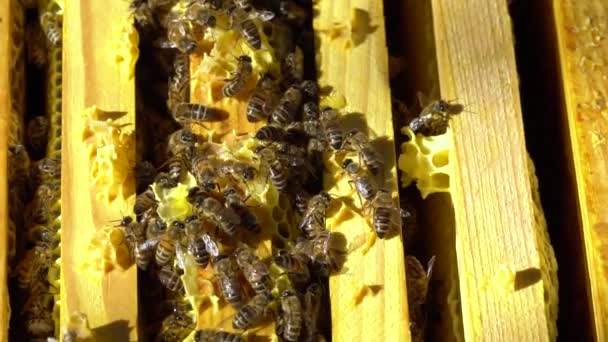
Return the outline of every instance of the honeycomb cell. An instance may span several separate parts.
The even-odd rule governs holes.
[[[449,175],[448,175],[444,173],[433,173],[431,177],[431,181],[432,185],[434,188],[443,189],[449,189]]]
[[[282,237],[286,239],[289,239],[290,237],[290,230],[289,225],[284,222],[280,223],[279,223],[277,227],[278,229],[278,234]]]

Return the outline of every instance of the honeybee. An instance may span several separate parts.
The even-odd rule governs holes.
[[[321,312],[323,289],[319,283],[313,283],[308,286],[304,295],[303,306],[303,319],[306,335],[305,341],[323,341],[325,338],[319,335],[318,323]]]
[[[181,341],[185,339],[191,332],[195,327],[195,325],[193,321],[187,314],[180,311],[176,311],[167,316],[163,321],[161,327],[157,341]]]
[[[271,113],[271,110],[274,106],[277,100],[275,94],[278,90],[273,80],[265,73],[258,81],[254,90],[254,91],[249,99],[247,109],[247,118],[249,122],[256,122],[268,119]]]
[[[319,90],[318,86],[316,82],[312,80],[305,80],[300,83],[300,88],[304,96],[309,100],[315,100],[318,98]]]
[[[42,245],[37,245],[27,251],[24,258],[19,262],[15,270],[15,274],[17,278],[17,283],[20,288],[31,288],[33,283],[46,281],[47,272],[51,265],[54,259],[52,250],[49,245],[41,244]]]
[[[167,173],[168,175],[176,184],[183,180],[191,166],[190,161],[190,157],[186,151],[184,151],[178,155],[174,155],[166,161]]]
[[[388,191],[380,189],[376,193],[371,202],[371,206],[373,209],[373,227],[376,233],[379,238],[385,238],[393,227],[401,227],[402,222],[401,215],[401,210],[396,206],[392,197]]]
[[[280,1],[279,8],[279,12],[291,23],[297,27],[302,27],[305,23],[308,18],[308,14],[307,10],[299,5],[293,1]]]
[[[51,312],[45,311],[41,312],[33,313],[26,314],[25,325],[26,332],[29,337],[34,339],[41,338],[46,338],[54,335],[54,328],[55,324],[52,318]]]
[[[171,112],[175,112],[176,108],[179,103],[187,103],[189,100],[190,89],[189,88],[190,77],[189,70],[189,55],[182,53],[178,53],[175,58],[173,67],[174,71],[174,75],[169,80],[168,85],[169,89],[168,90],[167,107]]]
[[[250,57],[246,55],[243,55],[237,58],[237,67],[236,71],[231,74],[231,78],[225,80],[225,83],[222,90],[224,97],[232,97],[244,88],[252,74],[252,61]]]
[[[228,159],[226,160],[221,160],[217,166],[217,172],[220,177],[227,177],[229,176],[234,178],[236,174],[237,175],[246,181],[250,181],[254,178],[256,173],[256,169],[252,166],[245,162],[234,159]]]
[[[243,296],[238,275],[239,269],[237,263],[232,258],[225,256],[218,256],[213,264],[220,289],[226,301],[231,305],[238,308],[242,304]]]
[[[198,45],[192,34],[191,29],[188,24],[190,24],[181,18],[172,18],[167,21],[167,41],[162,43],[161,42],[161,47],[170,48],[174,48],[185,54],[190,54],[194,52],[198,46]]]
[[[167,225],[165,221],[159,217],[155,210],[152,210],[152,214],[147,218],[146,225],[146,239],[158,239],[163,234],[167,231]],[[142,224],[144,221],[142,218]]]
[[[275,15],[271,12],[267,11],[251,13],[251,14],[236,6],[231,6],[227,11],[230,18],[230,28],[235,29],[243,38],[252,49],[257,50],[261,49],[262,40],[257,26],[254,21],[250,17],[250,15],[255,15],[263,21],[270,21]]]
[[[136,23],[140,25],[140,27],[145,28],[153,28],[157,26],[157,25],[153,10],[148,3],[143,0],[131,0],[129,6],[130,11],[134,18]]]
[[[271,117],[271,122],[275,123],[281,126],[285,126],[293,121],[301,105],[303,97],[301,91],[298,86],[292,86],[285,92],[277,105],[272,112]]]
[[[200,209],[202,214],[208,217],[217,224],[222,231],[228,235],[233,236],[241,222],[239,215],[231,208],[225,206],[215,198],[211,197],[204,198],[204,200]]]
[[[426,269],[418,259],[411,255],[407,255],[405,259],[406,271],[407,279],[408,299],[410,306],[415,305],[421,305],[425,303],[428,291],[428,286],[432,275],[435,259],[434,255],[429,261]]]
[[[49,43],[54,46],[60,46],[62,39],[62,17],[60,13],[61,9],[56,2],[49,2],[49,5],[41,13],[39,18],[40,26],[46,36]]]
[[[55,158],[47,158],[49,157],[41,159],[34,164],[34,176],[37,184],[40,184],[50,182],[59,182],[61,175],[61,161]]]
[[[180,278],[180,275],[175,268],[169,265],[164,265],[159,271],[158,275],[160,283],[171,291],[178,293],[182,292],[183,288],[183,283]]]
[[[32,64],[39,68],[43,67],[47,62],[46,37],[39,24],[40,23],[32,23],[25,26],[25,36],[24,40],[26,44],[26,50],[28,64]]]
[[[202,195],[201,200],[209,193],[219,188],[218,180],[217,163],[217,159],[209,159],[209,155],[202,153],[196,153],[193,158],[191,171],[200,187],[193,188],[191,191],[191,196],[194,200],[194,195]]]
[[[137,195],[134,207],[134,212],[136,216],[140,216],[150,209],[154,207],[158,203],[155,196],[154,192],[151,188],[147,188],[145,191]]]
[[[215,121],[221,118],[221,113],[215,109],[201,104],[193,103],[180,103],[175,106],[175,111],[173,111],[173,117],[180,125],[185,126],[193,123]]]
[[[144,227],[140,223],[136,221],[130,216],[125,216],[120,222],[119,226],[122,228],[126,239],[130,245],[130,249],[133,250],[137,245],[145,240],[145,234]]]
[[[377,184],[368,171],[361,167],[361,165],[355,162],[351,159],[346,158],[342,163],[342,167],[352,180],[348,182],[354,183],[355,188],[359,196],[365,200],[369,202],[375,197],[378,190]]]
[[[154,238],[142,241],[135,245],[134,253],[135,261],[138,267],[143,270],[147,270],[150,263],[155,256],[155,251],[160,239]]]
[[[240,217],[242,226],[249,231],[256,234],[260,232],[261,228],[257,222],[257,218],[247,207],[244,201],[239,193],[234,188],[230,187],[225,189],[223,193],[225,200],[225,205],[230,207],[235,210]]]
[[[281,335],[288,341],[297,341],[300,335],[303,323],[302,306],[300,300],[294,290],[285,290],[281,295],[280,301],[281,313],[279,320],[279,335]]]
[[[268,266],[259,259],[252,248],[244,244],[243,244],[235,251],[236,261],[237,263],[249,283],[256,293],[260,293],[269,292],[271,289],[270,271]]]
[[[294,84],[298,84],[303,78],[304,72],[304,55],[302,49],[296,45],[295,50],[287,55],[284,59],[282,65],[283,82],[286,86],[290,86]]]
[[[330,195],[327,192],[323,191],[314,196],[308,201],[306,210],[303,215],[299,227],[307,238],[311,238],[324,231],[325,231],[325,213],[331,201]]]
[[[440,99],[441,100],[432,101],[422,109],[421,113],[409,123],[409,126],[415,134],[420,133],[426,136],[431,136],[440,135],[446,132],[449,122],[450,116],[460,114],[463,110],[463,105],[454,103]],[[426,101],[421,93],[418,94],[421,105]]]
[[[155,260],[158,266],[162,266],[166,265],[172,260],[175,255],[176,251],[176,246],[181,237],[181,236],[185,229],[183,222],[178,221],[174,221],[171,225],[168,231],[164,234],[161,237],[156,248]]]
[[[156,175],[155,179],[155,183],[159,185],[162,188],[167,189],[176,187],[178,185],[178,181],[169,174],[165,172],[160,172]]]
[[[344,260],[344,251],[340,247],[340,240],[334,232],[324,231],[318,234],[311,239],[299,238],[296,243],[292,252],[297,255],[305,255],[309,257],[315,272],[323,276],[328,276],[333,272],[339,270]]]
[[[199,219],[198,215],[191,215],[184,220],[186,227],[186,235],[188,239],[188,253],[194,258],[195,262],[198,266],[203,268],[207,266],[209,262],[209,254],[207,250],[207,243],[200,234],[202,230],[200,219]]]
[[[272,295],[268,292],[263,292],[257,294],[247,303],[238,310],[233,319],[232,324],[233,328],[242,330],[251,328],[261,323],[266,316],[267,308],[272,299]]]
[[[173,155],[177,155],[184,154],[187,156],[192,155],[195,145],[197,141],[197,137],[189,127],[185,127],[172,133],[169,137],[167,146],[169,152]]]
[[[304,103],[302,107],[303,121],[306,122],[317,122],[319,118],[319,108],[316,102],[312,101],[307,101],[309,102]],[[309,135],[313,136],[313,135],[309,133]]]
[[[263,163],[266,167],[271,182],[275,187],[278,191],[282,191],[286,190],[288,184],[289,176],[289,169],[285,167],[281,161],[277,157],[275,152],[271,148],[267,147],[263,147],[256,151]]]
[[[344,144],[351,147],[360,154],[359,156],[367,168],[373,175],[377,175],[382,168],[384,164],[380,155],[373,147],[370,143],[367,135],[356,129],[348,131],[344,140]]]
[[[319,117],[326,139],[331,147],[335,150],[338,150],[342,147],[344,139],[344,132],[336,111],[331,108],[327,107],[322,110]]]
[[[297,283],[307,283],[310,279],[310,272],[307,261],[308,257],[305,255],[297,253],[295,254],[290,254],[284,251],[280,251],[278,255],[274,257],[273,262],[278,266],[282,268],[289,276],[293,280]]]
[[[194,341],[197,342],[244,342],[244,339],[240,336],[236,334],[223,331],[219,331],[207,329],[203,329],[201,330],[197,330],[194,336]]]
[[[192,25],[196,27],[197,25],[199,30],[203,29],[206,27],[210,27],[212,28],[216,26],[217,20],[214,12],[207,7],[203,3],[197,2],[192,2],[188,7],[184,15],[184,19],[189,20]]]
[[[302,185],[298,183],[295,188],[292,192],[294,195],[294,205],[297,211],[302,215],[306,212],[308,207],[308,203],[311,197],[311,196]]]
[[[256,133],[255,136],[256,139],[269,142],[275,142],[284,140],[286,135],[285,130],[281,127],[273,123],[261,127]]]

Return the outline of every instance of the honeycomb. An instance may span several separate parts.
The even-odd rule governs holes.
[[[539,190],[538,180],[535,173],[535,168],[532,160],[528,155],[528,166],[530,181],[532,192],[532,198],[537,248],[539,252],[540,260],[539,266],[541,273],[541,279],[543,283],[545,304],[546,317],[548,326],[549,340],[555,340],[557,336],[557,330],[558,304],[559,300],[558,293],[558,280],[557,271],[558,267],[553,248],[550,243],[547,224],[541,205]]]
[[[451,130],[448,128],[447,132],[443,135],[427,137],[422,135],[415,135],[409,127],[405,126],[401,131],[406,137],[406,141],[401,146],[401,154],[398,161],[398,168],[402,171],[401,176],[401,182],[403,187],[407,187],[415,181],[423,199],[432,193],[439,192],[450,192],[450,181],[451,167],[449,161],[449,152],[452,142]]]

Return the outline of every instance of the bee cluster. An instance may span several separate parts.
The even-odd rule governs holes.
[[[59,255],[60,236],[61,154],[61,82],[56,82],[57,74],[50,68],[61,64],[61,17],[59,6],[54,2],[42,2],[39,7],[35,6],[25,11],[25,56],[18,56],[27,62],[28,94],[36,94],[38,87],[46,90],[47,98],[38,98],[39,103],[47,103],[47,115],[25,116],[25,110],[18,111],[18,115],[23,115],[27,121],[24,131],[24,139],[10,142],[8,154],[9,158],[9,217],[16,230],[12,254],[19,260],[12,273],[15,296],[11,296],[11,304],[18,320],[11,332],[19,331],[25,333],[31,339],[45,338],[54,335],[55,327],[54,315],[55,297],[59,292],[57,282],[59,271],[55,263]],[[27,113],[44,112],[44,108],[38,108],[32,99],[28,97]],[[53,57],[51,52],[59,50]],[[42,83],[46,77],[46,88]],[[23,87],[20,92],[25,93]]]
[[[384,163],[365,132],[359,129],[346,129],[338,110],[328,107],[319,108],[320,89],[314,80],[313,37],[310,26],[311,3],[304,1],[281,1],[253,2],[240,0],[158,1],[131,1],[138,29],[153,51],[171,55],[164,64],[172,66],[165,93],[166,103],[152,103],[150,99],[137,110],[149,122],[166,122],[169,117],[172,124],[154,124],[156,133],[149,135],[150,159],[138,162],[138,194],[134,210],[135,217],[125,217],[121,223],[137,266],[158,280],[170,294],[172,309],[160,325],[159,340],[183,340],[194,328],[181,277],[190,260],[201,270],[211,270],[215,284],[224,302],[235,309],[231,329],[200,329],[193,334],[196,341],[241,341],[242,337],[233,331],[247,331],[275,320],[277,335],[288,341],[322,341],[321,317],[327,302],[326,280],[329,275],[340,270],[345,256],[344,237],[326,229],[325,220],[333,201],[331,194],[320,190],[324,159],[331,155],[354,156],[343,160],[342,166],[371,215],[377,237],[384,238],[401,227],[401,212],[380,180],[384,173]],[[245,43],[250,54],[234,56],[235,70],[222,82],[221,97],[246,100],[245,118],[252,123],[268,121],[243,143],[226,146],[203,141],[194,128],[223,118],[222,110],[211,103],[190,103],[190,57],[209,50],[207,37],[212,36],[219,40],[222,34],[232,34]],[[267,227],[263,226],[251,203],[261,195],[250,190],[261,183],[287,199],[294,214],[285,245],[273,246],[272,256],[258,254],[259,242],[267,238]],[[185,187],[186,210],[177,215],[164,215],[166,195]],[[277,72],[259,72],[256,66],[256,52],[269,48],[280,65]],[[232,152],[246,145],[252,157],[243,158]],[[267,31],[275,31],[274,39],[269,39]],[[140,59],[145,59],[146,49],[142,47]],[[278,31],[288,31],[280,41]],[[147,76],[142,72],[137,74],[139,80]]]

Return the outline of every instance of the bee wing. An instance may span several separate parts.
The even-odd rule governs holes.
[[[275,18],[275,16],[276,16],[274,12],[267,10],[258,10],[260,11],[255,11],[255,13],[253,15],[257,18],[263,21],[269,21]]]
[[[207,234],[203,234],[202,238],[205,244],[205,248],[208,254],[216,258],[219,254],[219,249],[217,243]]]
[[[434,254],[428,262],[427,267],[427,281],[429,281],[432,276],[434,265],[436,258],[436,257]]]
[[[176,245],[176,257],[177,265],[180,269],[184,270],[185,269],[186,261],[186,252],[182,246],[182,244],[178,242]]]

